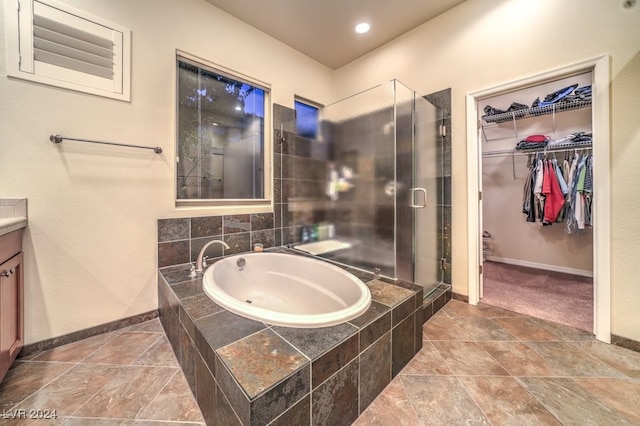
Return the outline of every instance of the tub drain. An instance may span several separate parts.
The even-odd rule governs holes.
[[[246,302],[251,304],[253,302],[249,299],[247,299]]]

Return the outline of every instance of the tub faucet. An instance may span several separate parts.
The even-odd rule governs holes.
[[[205,244],[201,250],[197,258],[196,265],[196,271],[199,272],[203,272],[204,268],[203,267],[204,258],[204,254],[207,248],[211,245],[215,243],[221,244],[225,249],[230,249],[230,247],[224,241],[220,240],[212,240]]]

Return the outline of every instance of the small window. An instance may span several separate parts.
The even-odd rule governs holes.
[[[264,85],[237,76],[194,58],[178,54],[177,59],[177,123],[176,194],[177,204],[186,204],[198,200],[211,200],[210,204],[217,204],[212,200],[265,200],[266,165],[265,160],[265,122],[269,91]]]
[[[311,138],[317,138],[318,134],[318,107],[299,100],[295,100],[296,124],[296,133],[300,136]]]
[[[14,77],[93,94],[129,101],[130,97],[130,30],[52,0],[4,0],[7,13],[7,31],[9,47],[8,75]]]

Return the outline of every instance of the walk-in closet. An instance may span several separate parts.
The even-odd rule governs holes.
[[[523,87],[478,101],[481,172],[482,279],[480,302],[593,332],[594,311],[593,160],[592,111],[592,71],[572,75]]]

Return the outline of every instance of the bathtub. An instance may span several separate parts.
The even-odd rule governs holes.
[[[288,254],[263,252],[243,254],[227,257],[218,261],[205,270],[203,281],[203,290],[214,302],[232,312],[244,317],[275,325],[302,328],[311,328],[324,327],[343,323],[360,315],[367,310],[371,302],[371,295],[367,286],[358,278],[342,269],[327,262],[306,257]]]

